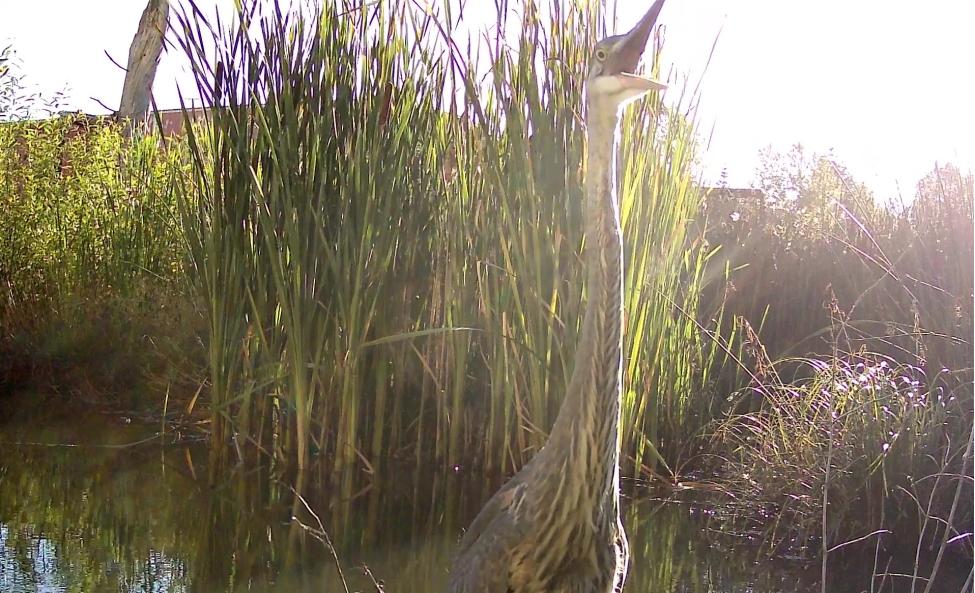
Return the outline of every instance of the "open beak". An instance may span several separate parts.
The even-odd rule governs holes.
[[[635,72],[646,47],[651,33],[665,0],[656,0],[647,12],[631,31],[626,34],[617,51],[618,55],[619,74],[616,75],[623,87],[642,92],[665,89],[666,85],[651,78],[638,75]]]

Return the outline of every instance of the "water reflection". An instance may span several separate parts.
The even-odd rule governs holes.
[[[314,528],[316,519],[302,509],[295,510],[291,485],[262,469],[238,469],[216,488],[206,485],[206,450],[199,446],[123,445],[145,439],[148,429],[114,423],[98,416],[49,424],[44,429],[0,428],[0,591],[15,593],[59,591],[111,592],[261,592],[344,591],[334,560],[291,516]],[[337,502],[325,485],[310,477],[300,487],[333,538],[350,591],[370,591],[375,589],[360,567],[365,564],[390,593],[442,590],[457,536],[495,485],[460,474],[414,480],[412,475],[385,487],[373,486],[351,501]],[[629,505],[626,521],[633,554],[627,591],[684,592],[774,592],[819,591],[817,569],[782,562],[756,563],[747,548],[733,547],[700,524],[687,505],[642,502]],[[35,443],[75,443],[84,447],[42,446]],[[464,494],[459,484],[476,484],[477,492]]]

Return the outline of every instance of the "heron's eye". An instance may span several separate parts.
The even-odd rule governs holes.
[[[605,60],[607,56],[606,52],[605,50],[601,48],[597,48],[595,51],[595,59],[600,62]]]

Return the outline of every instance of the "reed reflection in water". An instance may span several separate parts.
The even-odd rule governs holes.
[[[207,485],[206,450],[202,445],[124,445],[145,439],[154,428],[123,425],[95,416],[39,426],[32,423],[0,428],[0,592],[20,593],[48,591],[265,592],[344,591],[331,556],[297,521],[315,527],[315,519],[295,503],[294,481],[272,473],[265,467],[240,467],[214,488]],[[374,591],[374,585],[361,569],[364,564],[390,593],[441,591],[459,534],[496,485],[459,472],[448,475],[407,476],[397,482],[369,487],[349,502],[335,501],[325,486],[310,475],[297,482],[310,506],[319,514],[334,543],[350,591]],[[819,591],[818,567],[778,561],[757,563],[755,551],[707,529],[692,505],[646,501],[630,502],[625,514],[632,555],[627,591],[682,592],[774,592]],[[835,582],[832,591],[856,590]]]

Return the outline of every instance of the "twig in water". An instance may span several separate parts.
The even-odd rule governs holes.
[[[329,536],[320,518],[311,508],[306,501],[293,487],[289,486],[290,489],[308,512],[316,521],[320,528],[316,529],[303,523],[296,517],[292,517],[292,520],[318,540],[323,543],[332,556],[336,569],[345,593],[350,593],[347,582],[344,576],[339,559]]]
[[[385,593],[384,587],[374,576],[369,568],[364,563],[361,567],[364,573],[370,580],[372,582],[376,592],[379,593]]]

